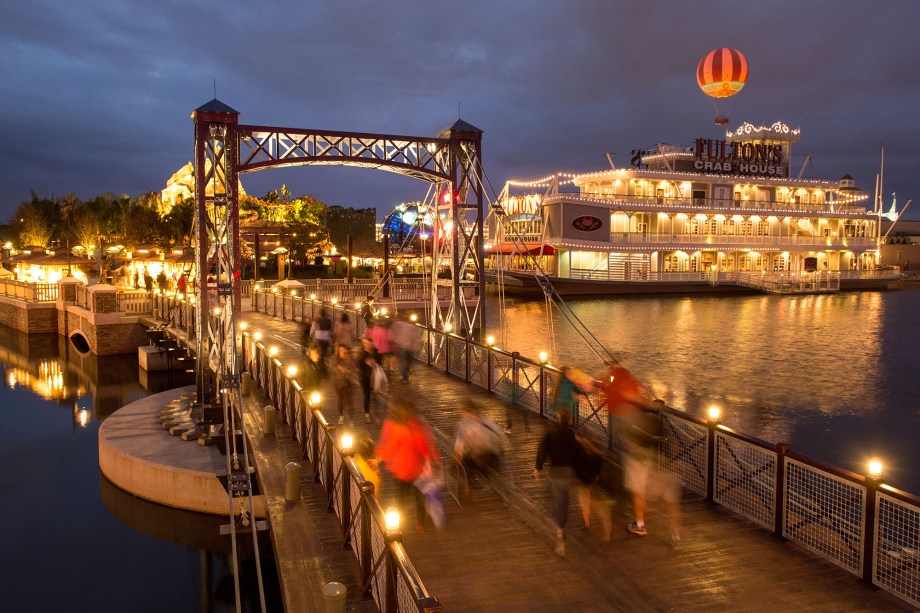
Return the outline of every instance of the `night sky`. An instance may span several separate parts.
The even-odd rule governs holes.
[[[213,98],[215,78],[218,98],[241,113],[240,123],[412,135],[434,135],[460,117],[484,131],[483,153],[487,176],[498,190],[506,179],[538,178],[554,171],[590,171],[607,167],[604,152],[612,152],[617,165],[627,165],[629,150],[665,142],[691,146],[696,137],[722,137],[725,129],[713,126],[714,108],[695,83],[696,63],[709,50],[723,46],[741,49],[749,62],[749,82],[730,104],[731,128],[745,121],[764,125],[780,120],[803,131],[791,172],[796,175],[806,152],[814,157],[804,177],[836,180],[848,172],[871,197],[885,144],[885,202],[897,191],[899,205],[920,194],[920,34],[920,5],[912,1],[865,0],[725,2],[692,1],[618,2],[611,0],[551,2],[490,0],[365,2],[140,0],[4,1],[0,7],[0,132],[5,138],[0,165],[0,219],[5,220],[32,189],[46,197],[75,193],[84,200],[105,191],[135,195],[163,188],[168,177],[193,157],[192,111]],[[401,201],[423,199],[427,185],[412,179],[368,169],[310,166],[243,175],[243,188],[255,196],[286,183],[295,194],[310,193],[330,204],[378,207],[378,217]],[[920,218],[919,206],[907,216]]]

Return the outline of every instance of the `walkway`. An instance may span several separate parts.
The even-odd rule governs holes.
[[[501,475],[474,486],[462,509],[449,498],[446,531],[405,529],[402,542],[430,593],[438,598],[446,611],[555,611],[571,608],[586,611],[863,611],[901,611],[910,609],[881,590],[868,587],[850,575],[718,507],[689,494],[685,495],[683,541],[678,549],[671,549],[666,519],[653,508],[647,520],[650,536],[643,538],[626,533],[624,527],[631,520],[626,503],[621,499],[614,511],[613,542],[603,545],[597,523],[586,531],[574,502],[571,510],[567,559],[552,554],[553,535],[548,513],[549,497],[545,481],[533,480],[532,470],[537,444],[549,423],[534,415],[506,407],[500,398],[422,364],[415,362],[410,384],[392,383],[391,393],[408,395],[417,402],[435,432],[441,451],[447,456],[457,426],[457,407],[463,399],[475,397],[485,408],[484,413],[500,424],[510,415],[514,421],[513,446]],[[252,330],[262,331],[264,344],[278,344],[282,363],[298,354],[303,325],[244,310],[243,316]],[[354,433],[366,431],[376,439],[384,409],[376,406],[374,424],[348,423]],[[333,392],[326,388],[322,405],[334,422]],[[394,498],[394,488],[385,478],[381,498],[385,505]],[[360,417],[358,392],[352,414]]]

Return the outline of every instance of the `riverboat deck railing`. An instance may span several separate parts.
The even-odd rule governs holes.
[[[643,232],[611,232],[609,241],[615,245],[620,244],[670,244],[682,246],[692,246],[697,245],[712,249],[722,246],[740,246],[745,247],[762,246],[775,248],[788,247],[834,247],[876,247],[876,239],[867,237],[836,237],[797,235],[712,234],[666,233]]]
[[[784,539],[792,541],[850,573],[897,596],[913,606],[920,606],[920,497],[893,488],[874,478],[860,475],[793,451],[788,443],[774,444],[740,434],[714,421],[707,421],[661,404],[659,414],[666,439],[660,450],[661,467],[679,476],[685,488],[744,517]],[[551,365],[417,323],[420,335],[414,358],[553,420],[551,393],[561,372]],[[612,450],[617,434],[597,392],[580,398],[576,421],[578,427]],[[253,302],[258,311],[271,314],[271,301]],[[355,314],[355,320],[361,333],[364,321]],[[325,305],[329,309],[342,309],[343,305]]]
[[[785,272],[737,273],[737,284],[766,292],[783,294],[790,293],[805,293],[836,292],[840,290],[840,273],[833,271],[817,271],[813,272]]]
[[[343,531],[343,545],[354,552],[360,567],[364,593],[372,596],[381,612],[440,613],[441,605],[427,590],[401,542],[401,532],[386,528],[384,512],[374,492],[374,485],[365,478],[355,462],[352,449],[342,447],[342,441],[336,435],[336,426],[328,421],[318,406],[313,406],[294,376],[288,374],[280,360],[272,356],[266,346],[245,331],[242,336],[242,362],[255,383],[264,389],[278,410],[283,423],[289,424],[292,438],[298,441],[303,455],[312,465],[314,481],[322,485],[328,494],[327,510],[335,512]]]
[[[36,303],[55,302],[58,298],[58,285],[55,283],[37,283],[7,279],[0,279],[0,296],[12,298],[28,302]]]
[[[641,196],[614,194],[588,193],[571,193],[548,196],[542,202],[547,204],[565,201],[572,202],[598,203],[606,205],[648,209],[665,212],[671,210],[678,212],[711,210],[724,214],[729,212],[742,214],[749,210],[753,213],[772,212],[781,212],[785,213],[796,212],[826,216],[866,216],[874,218],[874,214],[867,211],[865,206],[853,203],[836,202],[824,203],[810,203],[763,200],[739,200],[683,197]]]

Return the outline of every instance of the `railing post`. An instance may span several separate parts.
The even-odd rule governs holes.
[[[316,415],[316,411],[311,408],[311,418],[312,426],[310,434],[310,443],[311,455],[310,460],[314,468],[314,482],[320,482],[319,472],[320,468],[318,460],[319,440],[319,421]]]
[[[465,338],[465,361],[466,365],[465,372],[465,381],[470,383],[471,377],[470,358],[471,348],[471,344],[469,338]]]
[[[862,528],[863,532],[863,580],[872,586],[874,577],[874,558],[877,505],[877,493],[882,480],[873,476],[866,476],[865,481],[866,493],[865,516]]]
[[[432,330],[430,324],[430,322],[426,322],[426,357],[427,363],[430,367],[432,364]]]
[[[386,578],[385,611],[398,611],[398,586],[397,567],[394,554],[390,543],[399,540],[399,538],[388,537],[386,545],[386,553],[385,568]]]
[[[780,443],[776,445],[776,469],[774,499],[774,537],[783,539],[784,512],[786,491],[785,484],[785,478],[786,468],[785,463],[786,457],[792,446],[788,443]]]
[[[539,393],[539,401],[540,415],[545,417],[545,410],[546,406],[545,399],[545,364],[541,362],[540,366],[540,370]],[[573,425],[575,425],[574,422],[575,417],[573,414]]]
[[[487,346],[487,390],[492,393],[493,379],[493,350],[492,346]]]
[[[331,491],[333,486],[333,478],[334,472],[332,455],[335,451],[334,439],[335,425],[331,424],[327,424],[325,430],[325,465],[326,485]],[[331,502],[333,497],[330,497],[330,503],[327,511],[332,512],[334,508]]]
[[[445,331],[444,335],[445,369],[445,373],[450,374],[450,362],[451,364],[450,355],[450,333]]]
[[[710,419],[707,423],[707,470],[706,499],[709,503],[714,501],[714,485],[716,470],[715,462],[716,460],[715,446],[716,440],[715,434],[718,427],[718,421],[714,419]]]
[[[517,366],[517,361],[520,354],[516,351],[511,353],[512,384],[512,388],[511,401],[513,405],[516,405],[518,401],[519,378]]]

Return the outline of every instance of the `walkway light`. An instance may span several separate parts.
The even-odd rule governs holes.
[[[212,311],[213,315],[216,316],[220,316],[221,314],[221,308],[219,307],[214,307]]]
[[[449,333],[450,332],[451,332],[453,328],[452,323],[448,322],[444,324],[444,330]]]
[[[318,296],[314,293],[311,293],[309,297],[311,301],[315,301],[317,297]]]
[[[292,297],[296,297],[297,293],[296,290],[291,290],[290,294]]]
[[[260,291],[262,288],[261,284],[255,284],[253,289],[255,290],[253,291]]]
[[[356,302],[354,305],[356,310],[359,310],[361,307],[361,302]]]
[[[239,327],[240,330],[246,330],[248,326],[247,322],[240,322]]]
[[[400,515],[398,509],[394,507],[388,507],[385,513],[385,527],[387,535],[399,532],[400,527]]]
[[[410,315],[410,321],[414,323],[417,322],[418,318],[418,316],[414,313]]]
[[[495,343],[495,338],[492,334],[486,337],[486,342],[489,347],[493,346]]]
[[[709,420],[716,423],[719,419],[721,411],[719,407],[715,405],[711,405],[708,409],[708,414]]]
[[[309,404],[312,409],[318,406],[321,400],[321,394],[317,391],[313,391],[309,397]]]
[[[332,305],[336,305],[338,302],[338,298],[333,297],[330,301]]]
[[[279,290],[278,289],[277,287],[272,287],[272,292],[276,294],[277,294]]]
[[[340,446],[343,453],[347,454],[351,453],[353,445],[353,436],[349,433],[343,433],[340,439]]]
[[[541,363],[542,364],[546,364],[548,360],[548,353],[544,351],[543,351],[539,353],[539,359]]]
[[[380,313],[382,316],[386,316],[388,313],[388,312],[387,308],[384,307],[380,309]]]
[[[297,373],[297,367],[293,365],[292,365],[288,367],[287,372],[288,377],[294,377]]]
[[[255,331],[253,335],[254,340],[257,342],[261,341],[262,337],[262,333],[258,331]]]
[[[874,458],[868,462],[868,475],[870,479],[876,480],[880,480],[882,475],[883,467],[882,463],[878,458]]]
[[[278,351],[278,350],[277,346],[271,346],[269,349],[269,355],[273,357],[277,355]]]

